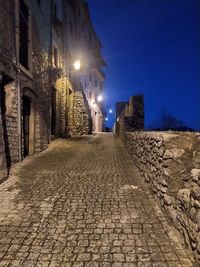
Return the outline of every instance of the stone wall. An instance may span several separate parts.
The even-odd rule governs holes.
[[[124,132],[123,139],[125,147],[138,167],[142,175],[155,195],[157,196],[161,204],[168,214],[176,227],[183,235],[188,246],[190,246],[195,252],[200,261],[200,133],[166,132]]]
[[[71,134],[74,136],[79,136],[85,134],[91,134],[92,132],[92,121],[91,114],[87,100],[84,92],[82,91],[84,90],[78,90],[74,92],[73,117],[73,126],[71,130]]]
[[[4,136],[2,124],[2,116],[0,111],[0,182],[5,178],[7,177],[7,167],[5,155],[5,151]]]
[[[57,77],[54,87],[56,91],[56,99],[55,114],[55,125],[54,134],[55,136],[59,136],[66,137],[68,133],[67,125],[68,123],[68,108],[67,110],[68,104],[68,89],[67,91],[68,85],[68,81],[66,77]]]
[[[14,77],[15,73],[12,62],[13,57],[14,41],[11,37],[13,33],[12,30],[13,23],[13,19],[11,15],[13,11],[12,9],[12,5],[11,1],[0,1],[0,34],[1,32],[0,39],[0,72],[2,71],[8,75]]]
[[[10,81],[5,78],[6,76],[4,73],[3,77],[2,86],[1,88],[2,92],[1,91],[2,97],[4,93],[4,97],[5,101],[2,101],[1,100],[2,105],[4,103],[2,111],[2,118],[3,136],[4,140],[6,157],[7,165],[9,167],[13,164],[17,162],[19,158],[18,151],[18,132],[17,111],[18,107],[17,98],[16,83],[12,81],[13,82],[8,82]]]
[[[0,30],[1,34],[0,41],[0,107],[1,111],[0,126],[0,151],[1,157],[0,162],[1,178],[5,178],[8,172],[5,168],[9,167],[13,163],[18,162],[18,136],[16,114],[18,106],[16,102],[17,93],[15,89],[15,83],[12,83],[16,77],[16,70],[13,63],[15,60],[14,48],[14,44],[15,40],[13,35],[14,31],[13,24],[13,10],[11,1],[1,1],[0,16]]]
[[[5,149],[7,161],[8,168],[9,167],[13,164],[18,162],[19,158],[18,147],[18,128],[17,117],[7,116],[6,117],[6,127],[5,127],[4,128],[4,135]],[[4,127],[5,125],[4,123]]]
[[[49,141],[50,143],[51,127],[51,116],[50,112],[51,106],[51,98],[52,94],[51,90],[52,86],[51,81],[52,74],[51,57],[51,48],[52,44],[51,39],[51,33],[48,24],[50,24],[51,18],[51,4],[49,0],[40,1],[40,4],[34,1],[28,1],[32,16],[32,74],[33,76],[29,87],[32,91],[34,95],[32,97],[33,101],[33,105],[35,105],[35,114],[34,121],[35,125],[34,148],[34,152],[39,152],[47,148]],[[26,86],[25,83],[21,86]]]
[[[54,16],[53,9],[54,7],[49,0],[37,1],[28,0],[24,1],[29,11],[28,28],[28,66],[21,60],[19,47],[20,35],[20,1],[16,0],[15,6],[13,1],[1,1],[0,16],[0,30],[1,34],[0,39],[0,96],[1,106],[6,106],[1,111],[2,116],[0,123],[0,154],[5,153],[6,166],[9,167],[20,160],[24,157],[40,151],[46,148],[51,140],[51,135],[66,137],[70,135],[79,135],[91,133],[92,124],[91,119],[91,112],[84,93],[85,88],[81,86],[80,79],[83,75],[73,73],[73,66],[74,58],[71,52],[77,45],[81,47],[81,43],[77,36],[70,34],[70,25],[64,17],[68,17],[68,3],[65,1],[57,1],[59,6],[64,4],[63,13],[63,18],[58,22]],[[71,80],[65,76],[70,73],[75,77],[75,82],[76,86],[70,84]],[[56,102],[54,106],[52,92],[52,88],[56,89]],[[82,21],[75,10],[73,13],[73,19]],[[0,163],[0,170],[5,168],[4,159]],[[82,0],[77,1],[76,9],[82,5]],[[53,107],[56,113],[53,119],[51,118]],[[51,127],[54,123],[55,118],[55,127]],[[79,31],[78,27],[74,32]],[[63,37],[67,34],[67,39]],[[26,114],[28,109],[30,114]],[[24,130],[26,127],[26,134]]]

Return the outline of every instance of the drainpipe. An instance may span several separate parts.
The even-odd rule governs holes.
[[[53,4],[54,4],[53,0],[50,0],[50,21],[49,38],[48,56],[48,74],[49,92],[48,98],[49,112],[49,131],[48,138],[49,144],[52,140],[51,133],[52,133],[51,128],[52,130],[52,52],[53,54],[52,49],[52,33],[53,15]]]
[[[19,149],[18,147],[19,151],[19,162],[23,161],[22,160],[22,120],[21,120],[22,118],[21,101],[22,103],[21,98],[21,93],[20,76],[20,71],[18,68],[17,73],[17,86],[18,98],[17,96],[18,102],[18,114],[17,118],[18,122],[18,139]]]
[[[66,96],[65,103],[66,107],[65,116],[66,120],[65,121],[65,128],[66,126],[65,133],[68,137],[69,135],[69,91],[68,84],[69,78],[67,68],[67,63],[68,65],[67,58],[68,54],[67,47],[67,37],[68,39],[67,32],[67,26],[68,12],[67,7],[68,9],[68,3],[64,0],[63,1],[63,21],[64,25],[63,30],[64,28],[63,41],[63,58],[64,58],[63,62],[64,74],[66,81],[66,85],[67,87],[65,88],[66,92]]]
[[[17,99],[18,105],[17,119],[18,123],[18,144],[19,162],[23,161],[22,160],[22,112],[21,107],[22,103],[21,98],[21,84],[19,62],[19,26],[18,7],[18,2],[19,1],[15,0],[13,5],[14,7],[12,11],[13,13],[13,24],[14,48],[14,58],[13,65],[15,68],[17,73],[16,78]]]

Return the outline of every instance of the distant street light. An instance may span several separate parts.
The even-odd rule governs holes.
[[[113,113],[112,109],[109,109],[109,113],[112,114]]]
[[[97,98],[97,101],[100,102],[103,100],[102,94],[101,96],[100,94]]]
[[[74,62],[74,67],[76,71],[80,70],[81,64],[79,60],[78,60]]]
[[[106,116],[105,121],[108,121],[108,118]]]

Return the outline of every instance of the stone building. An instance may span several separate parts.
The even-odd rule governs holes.
[[[54,77],[52,81],[52,118],[51,123],[52,135],[59,136],[69,136],[87,134],[93,131],[102,131],[104,119],[103,110],[103,104],[99,102],[97,98],[103,96],[105,75],[101,67],[106,65],[100,51],[102,46],[95,32],[91,22],[87,3],[82,0],[70,0],[62,1],[54,0],[53,23],[53,31],[56,42],[53,39],[52,56],[52,64],[54,71]],[[80,69],[76,71],[74,68],[74,62],[80,63]]]
[[[90,16],[89,12],[89,8],[87,4],[83,2],[82,7],[82,15],[83,13],[82,21],[80,27],[81,31],[80,35],[82,38],[82,49],[85,48],[85,54],[86,58],[84,60],[86,63],[86,76],[85,74],[82,81],[82,85],[85,90],[86,95],[91,111],[93,126],[93,131],[98,132],[103,131],[104,125],[104,112],[103,108],[104,88],[105,74],[102,68],[107,65],[104,59],[101,54],[102,45],[92,25]]]
[[[50,1],[31,1],[19,0],[13,1],[9,1],[0,1],[0,30],[1,34],[0,39],[0,47],[1,61],[0,65],[1,79],[1,135],[5,148],[5,154],[6,162],[5,167],[9,168],[13,164],[19,161],[28,155],[38,152],[46,148],[50,138],[49,124],[50,120],[49,106],[50,102],[49,87],[49,63],[50,37],[51,33],[49,28],[51,16],[50,15]]]
[[[83,52],[81,48],[79,28],[80,22],[80,8],[82,1],[73,1],[68,0],[64,1],[54,1],[54,17],[57,11],[57,17],[53,21],[53,25],[56,35],[60,36],[60,39],[56,38],[57,42],[53,48],[52,57],[53,55],[53,66],[55,69],[55,73],[56,77],[52,80],[53,84],[52,105],[52,134],[56,136],[69,136],[87,134],[91,133],[92,129],[91,118],[91,114],[84,90],[81,83],[81,79],[83,74],[83,68],[77,71],[73,68],[76,61],[80,62],[84,66],[82,59]],[[63,59],[55,65],[56,60],[59,60],[59,58]]]
[[[10,166],[27,156],[45,149],[53,137],[64,137],[76,135],[88,134],[92,132],[92,126],[94,131],[101,131],[103,127],[103,106],[97,103],[97,95],[103,95],[104,74],[100,67],[106,64],[100,53],[101,44],[91,24],[88,7],[84,0],[39,0],[35,1],[27,0],[12,0],[6,1],[0,0],[0,101],[1,105],[0,114],[0,179],[5,177]],[[74,63],[78,59],[81,63],[81,70],[74,71]]]
[[[124,132],[127,131],[127,132],[132,131],[139,131],[144,130],[144,98],[143,94],[139,94],[141,95],[132,96],[130,97],[129,102],[117,102],[116,105],[116,126],[115,130],[118,135],[123,139]]]
[[[74,94],[74,104],[76,107],[74,110],[74,114],[68,116],[69,120],[69,133],[74,134],[87,133],[89,128],[89,132],[94,131],[96,132],[103,131],[104,118],[103,103],[103,95],[105,75],[102,69],[106,64],[101,54],[102,45],[92,25],[90,17],[88,4],[82,0],[76,0],[74,1],[66,1],[66,29],[65,36],[67,36],[67,40],[65,42],[65,54],[66,62],[65,71],[68,75],[69,81],[71,85],[72,94]],[[78,59],[81,64],[80,71],[76,72],[73,71],[73,63],[77,61]],[[86,125],[85,129],[80,130]],[[80,117],[81,113],[83,117]],[[89,112],[89,118],[88,115],[88,110]],[[71,105],[70,101],[69,105]]]

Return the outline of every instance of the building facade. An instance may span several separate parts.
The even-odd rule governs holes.
[[[102,68],[107,65],[104,59],[101,54],[102,45],[92,25],[88,6],[86,3],[82,3],[81,7],[81,11],[82,17],[80,20],[81,24],[79,25],[80,33],[80,38],[81,38],[80,42],[82,45],[81,49],[84,51],[85,58],[83,58],[83,62],[85,62],[85,74],[82,79],[82,87],[84,88],[91,112],[92,120],[92,128],[94,132],[99,132],[103,131],[104,125],[104,113],[103,106],[104,92],[104,88],[105,74]]]
[[[53,23],[53,36],[56,41],[55,43],[53,39],[52,56],[52,65],[56,74],[53,79],[52,104],[52,117],[51,126],[53,135],[69,136],[87,134],[93,131],[103,131],[104,117],[103,106],[103,102],[98,101],[98,96],[103,97],[105,75],[101,67],[106,65],[101,53],[102,46],[95,32],[90,19],[88,4],[82,0],[70,0],[62,1],[54,0]],[[80,63],[80,69],[75,72],[74,65],[75,61]]]
[[[1,20],[0,24],[1,29],[0,44],[1,61],[0,68],[1,81],[0,85],[1,107],[1,136],[3,140],[7,168],[27,156],[45,149],[50,140],[49,123],[50,119],[49,108],[50,101],[49,90],[49,61],[50,37],[51,33],[49,29],[50,19],[50,5],[49,1],[45,1],[41,7],[39,2],[18,0],[14,1],[1,1],[0,16]],[[39,12],[44,12],[44,16],[38,16]]]
[[[6,176],[9,168],[15,163],[20,161],[27,156],[44,150],[52,138],[86,134],[103,130],[103,105],[97,101],[97,95],[103,95],[103,85],[105,77],[101,68],[105,63],[100,51],[102,47],[91,23],[88,6],[83,0],[10,0],[6,1],[0,0],[0,101],[1,105],[0,114],[0,180]],[[81,66],[80,70],[74,71],[74,61],[80,62]]]

